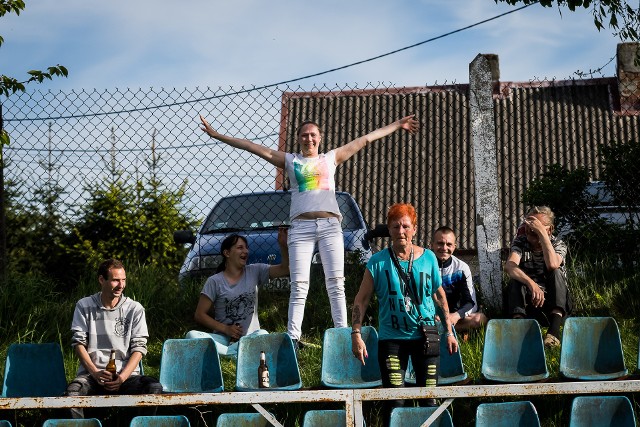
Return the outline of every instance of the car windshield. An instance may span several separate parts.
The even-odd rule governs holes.
[[[274,228],[284,225],[290,225],[289,216],[291,193],[286,192],[245,194],[223,198],[216,205],[201,228],[201,234],[208,234],[220,232],[239,231],[245,231]],[[354,229],[364,227],[363,222],[350,195],[346,193],[336,193],[340,210],[343,216],[342,229]]]

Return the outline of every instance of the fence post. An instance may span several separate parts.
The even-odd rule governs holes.
[[[501,248],[500,229],[500,218],[497,165],[496,135],[494,119],[493,84],[499,80],[498,55],[485,55],[479,54],[471,63],[469,69],[469,110],[471,137],[474,156],[474,170],[476,217],[476,237],[480,274],[480,289],[487,305],[497,309],[501,308],[502,281],[500,252]]]
[[[4,284],[6,277],[6,261],[7,257],[6,236],[6,227],[5,204],[4,177],[4,165],[3,150],[4,144],[0,143],[0,284]],[[3,124],[2,105],[0,102],[0,134],[3,130]]]

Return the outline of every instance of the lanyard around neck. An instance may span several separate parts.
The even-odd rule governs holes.
[[[400,264],[397,256],[391,246],[389,248],[390,256],[400,278],[403,285],[403,289],[402,289],[404,296],[407,296],[419,304],[420,302],[417,297],[414,293],[413,289],[412,284],[414,280],[412,273],[413,259],[414,255],[413,250],[413,246],[412,244],[410,255],[408,269],[406,273]]]

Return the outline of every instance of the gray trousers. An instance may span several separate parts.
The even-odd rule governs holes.
[[[115,394],[127,395],[144,394],[161,394],[163,390],[161,383],[156,379],[152,377],[141,375],[132,375],[127,380],[122,383],[120,388]],[[70,396],[101,395],[113,394],[108,391],[89,374],[84,374],[76,377],[68,386],[65,395]],[[84,413],[83,408],[70,408],[71,418],[84,418]],[[155,414],[157,408],[151,406],[145,415],[151,415]]]

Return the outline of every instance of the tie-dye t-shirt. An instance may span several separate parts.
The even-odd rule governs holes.
[[[306,158],[299,154],[286,153],[285,166],[291,185],[291,200],[290,219],[294,219],[301,214],[308,212],[321,211],[331,212],[341,217],[335,194],[335,172],[336,168],[335,151],[333,150],[313,158]]]

